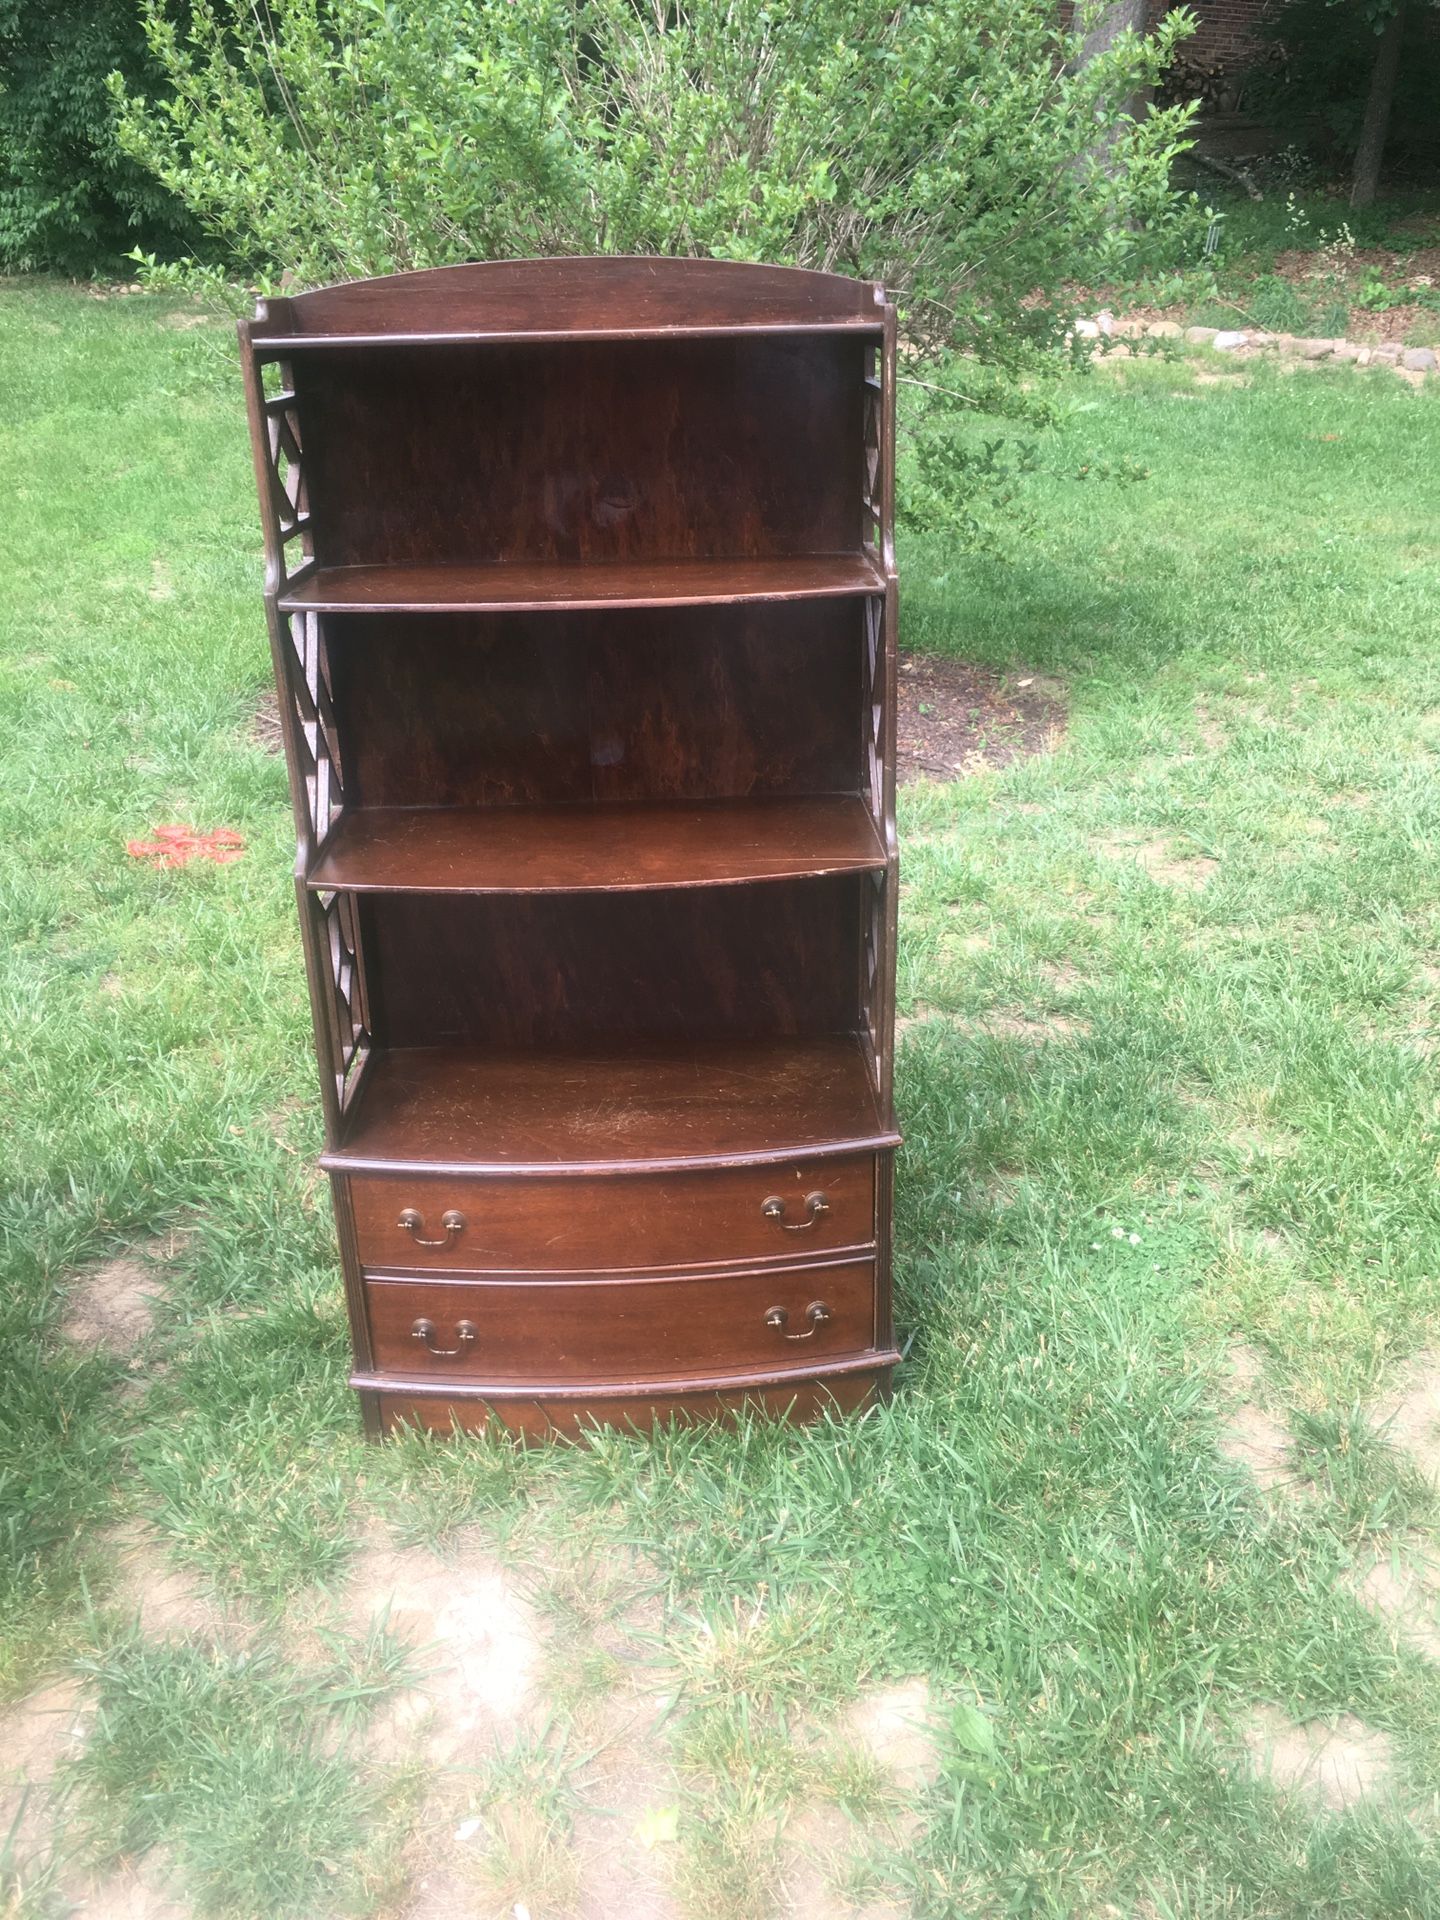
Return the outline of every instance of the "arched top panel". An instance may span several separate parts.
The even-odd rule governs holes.
[[[442,340],[638,338],[697,333],[824,331],[880,332],[885,319],[885,295],[878,284],[810,270],[704,259],[608,256],[476,263],[362,280],[259,302],[251,329],[254,347],[348,341],[356,344]]]

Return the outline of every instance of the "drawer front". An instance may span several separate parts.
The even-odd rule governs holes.
[[[874,1335],[874,1262],[865,1260],[720,1276],[673,1276],[639,1280],[530,1280],[519,1278],[449,1281],[370,1277],[366,1284],[375,1367],[385,1374],[518,1384],[625,1383],[805,1367],[871,1349]]]
[[[622,1175],[603,1178],[532,1177],[354,1176],[348,1181],[361,1265],[418,1270],[595,1271],[803,1257],[874,1242],[875,1156],[868,1155],[691,1173]]]

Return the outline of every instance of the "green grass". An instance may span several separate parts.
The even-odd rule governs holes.
[[[1037,479],[1034,530],[1005,558],[972,559],[914,539],[903,550],[905,644],[1062,677],[1071,720],[1063,750],[963,784],[905,794],[900,1063],[899,1310],[913,1348],[893,1402],[857,1421],[623,1437],[523,1457],[496,1443],[360,1446],[347,1390],[342,1306],[324,1197],[307,1174],[317,1139],[282,769],[245,737],[266,669],[251,472],[224,333],[163,326],[164,303],[10,289],[0,309],[5,597],[0,624],[0,1069],[3,1073],[0,1677],[18,1693],[50,1662],[81,1658],[103,1708],[74,1789],[101,1848],[167,1845],[199,1900],[224,1913],[382,1910],[395,1824],[334,1703],[375,1661],[352,1648],[309,1666],[282,1650],[377,1508],[418,1544],[481,1525],[523,1561],[641,1565],[668,1607],[661,1658],[683,1701],[673,1744],[684,1782],[677,1875],[696,1914],[772,1913],[786,1816],[812,1794],[868,1798],[854,1762],[815,1743],[858,1686],[924,1672],[953,1718],[939,1783],[857,1872],[931,1920],[986,1914],[1428,1915],[1440,1911],[1440,1678],[1337,1585],[1357,1552],[1435,1525],[1434,1494],[1376,1430],[1371,1410],[1403,1361],[1440,1339],[1436,1030],[1440,1012],[1440,681],[1432,630],[1440,573],[1440,395],[1343,369],[1206,389],[1187,363],[1133,361],[1094,377],[1051,465],[1141,461],[1152,477],[1130,488]],[[1322,1819],[1247,1774],[1230,1728],[1260,1700],[1300,1713],[1352,1711],[1394,1739],[1401,1803]],[[128,1509],[156,1522],[175,1557],[229,1594],[249,1622],[247,1646],[148,1646],[106,1613],[103,1522]],[[136,1397],[113,1360],[73,1358],[55,1333],[68,1274],[171,1225],[184,1228],[156,1338],[163,1368]],[[1239,1336],[1264,1355],[1266,1402],[1288,1421],[1307,1497],[1268,1505],[1218,1449],[1225,1343]],[[483,1788],[494,1888],[539,1878],[563,1908],[571,1784],[563,1726],[513,1816]],[[159,874],[125,856],[124,841],[169,818],[241,830],[249,851],[234,867]],[[603,1684],[578,1592],[546,1603],[576,1650],[561,1720]],[[1064,1016],[1047,1039],[982,1021],[994,1013]]]
[[[334,1642],[328,1664],[306,1671],[282,1660],[274,1651],[149,1644],[132,1635],[79,1669],[94,1683],[95,1726],[67,1774],[79,1796],[87,1849],[100,1862],[141,1854],[161,1841],[171,1844],[198,1912],[295,1914],[338,1904],[362,1910],[389,1891],[385,1802],[403,1798],[403,1784],[358,1762],[346,1737],[401,1676],[403,1659],[381,1635],[359,1645]]]

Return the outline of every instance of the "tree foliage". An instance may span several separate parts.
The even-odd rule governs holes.
[[[938,411],[1024,412],[1027,380],[1064,352],[1066,278],[1117,275],[1160,239],[1174,245],[1169,163],[1189,124],[1183,107],[1130,119],[1125,105],[1152,84],[1188,18],[1177,15],[1148,39],[1128,32],[1087,62],[1049,0],[891,0],[491,0],[430,0],[422,7],[377,0],[194,0],[182,23],[163,0],[142,0],[150,47],[169,89],[159,102],[116,80],[124,150],[179,196],[237,269],[258,284],[308,284],[498,256],[605,253],[706,255],[806,265],[883,280],[899,300],[908,349],[947,369],[919,390]],[[931,441],[928,483],[941,493],[996,487],[996,453],[960,434]]]
[[[117,111],[107,80],[117,69],[133,89],[159,84],[134,0],[0,0],[0,264],[11,271],[45,267],[78,274],[115,268],[134,246],[169,249],[194,243],[196,236],[180,201],[143,165],[122,154],[116,138]]]
[[[1288,140],[1326,166],[1342,172],[1352,165],[1359,147],[1380,35],[1394,10],[1391,0],[1293,0],[1263,20],[1261,31],[1272,55],[1255,77],[1247,96],[1250,105]],[[1398,72],[1388,120],[1387,157],[1393,171],[1432,169],[1440,160],[1440,14],[1433,4],[1407,7]]]

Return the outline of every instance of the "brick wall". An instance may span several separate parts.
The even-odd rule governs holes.
[[[1180,60],[1206,69],[1218,67],[1235,74],[1251,60],[1258,49],[1255,34],[1257,23],[1274,5],[1276,0],[1187,0],[1197,21],[1196,32],[1181,45]],[[1172,10],[1169,0],[1149,0],[1146,23],[1152,26]]]

